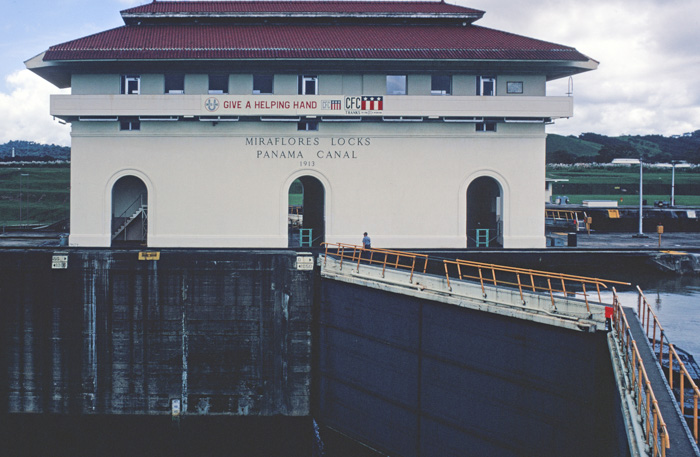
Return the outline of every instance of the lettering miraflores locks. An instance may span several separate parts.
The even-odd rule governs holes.
[[[356,149],[336,149],[347,147],[359,148],[371,146],[371,137],[332,137],[328,138],[310,137],[246,137],[246,146],[296,147],[293,149],[256,149],[256,158],[263,159],[357,159],[358,155]],[[305,162],[304,165],[313,165],[313,162]],[[317,147],[322,148],[314,150],[307,147]]]

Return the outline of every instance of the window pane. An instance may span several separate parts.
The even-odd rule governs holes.
[[[273,75],[253,75],[253,94],[273,94]]]
[[[139,94],[140,79],[140,75],[123,75],[121,82],[121,94]]]
[[[125,131],[140,130],[140,122],[138,121],[121,121],[120,124],[120,130]]]
[[[165,93],[184,93],[184,74],[165,74]]]
[[[406,95],[406,75],[387,75],[386,81],[386,85],[387,95]]]
[[[298,123],[297,128],[300,131],[317,131],[318,129],[318,121],[302,121]]]
[[[315,95],[319,92],[317,90],[318,86],[317,81],[317,76],[305,75],[299,77],[299,94],[306,95]]]
[[[496,95],[496,78],[491,76],[482,76],[477,79],[477,95],[492,96]]]
[[[228,93],[228,75],[209,75],[209,94],[221,94]]]
[[[440,95],[447,95],[451,94],[451,75],[433,75],[431,85],[431,94]]]
[[[495,132],[496,130],[496,122],[488,121],[489,122],[477,123],[476,126],[476,131],[485,132]]]

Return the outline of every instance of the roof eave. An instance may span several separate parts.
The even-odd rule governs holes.
[[[26,68],[57,87],[63,89],[71,86],[71,73],[62,63],[55,61],[45,61],[44,58],[46,51],[45,51],[24,62],[26,67]]]

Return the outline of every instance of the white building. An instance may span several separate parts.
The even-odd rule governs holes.
[[[315,245],[322,241],[358,244],[366,230],[378,248],[462,248],[475,245],[479,228],[480,242],[511,248],[545,247],[542,187],[545,177],[545,125],[555,119],[573,116],[573,98],[546,95],[546,82],[596,68],[598,63],[572,48],[472,25],[484,12],[439,2],[245,1],[157,2],[121,11],[125,26],[54,46],[26,62],[28,68],[60,88],[71,87],[71,95],[52,95],[50,114],[72,124],[71,205],[70,246],[107,246],[126,240],[154,247],[285,247],[298,244],[297,228],[290,229],[289,188],[303,188],[303,228],[310,229]]]

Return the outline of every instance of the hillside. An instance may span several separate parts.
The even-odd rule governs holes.
[[[70,147],[60,146],[52,144],[50,145],[37,143],[30,141],[21,141],[10,141],[4,144],[0,145],[0,161],[42,161],[65,160],[70,160]],[[13,147],[15,156],[13,159]]]
[[[668,162],[672,160],[683,160],[693,163],[700,163],[700,130],[680,136],[666,137],[659,135],[629,136],[610,137],[593,133],[584,133],[578,136],[563,136],[551,134],[547,136],[547,163],[586,163],[590,162],[607,163],[616,158],[632,157],[636,158],[641,157],[650,162]]]

